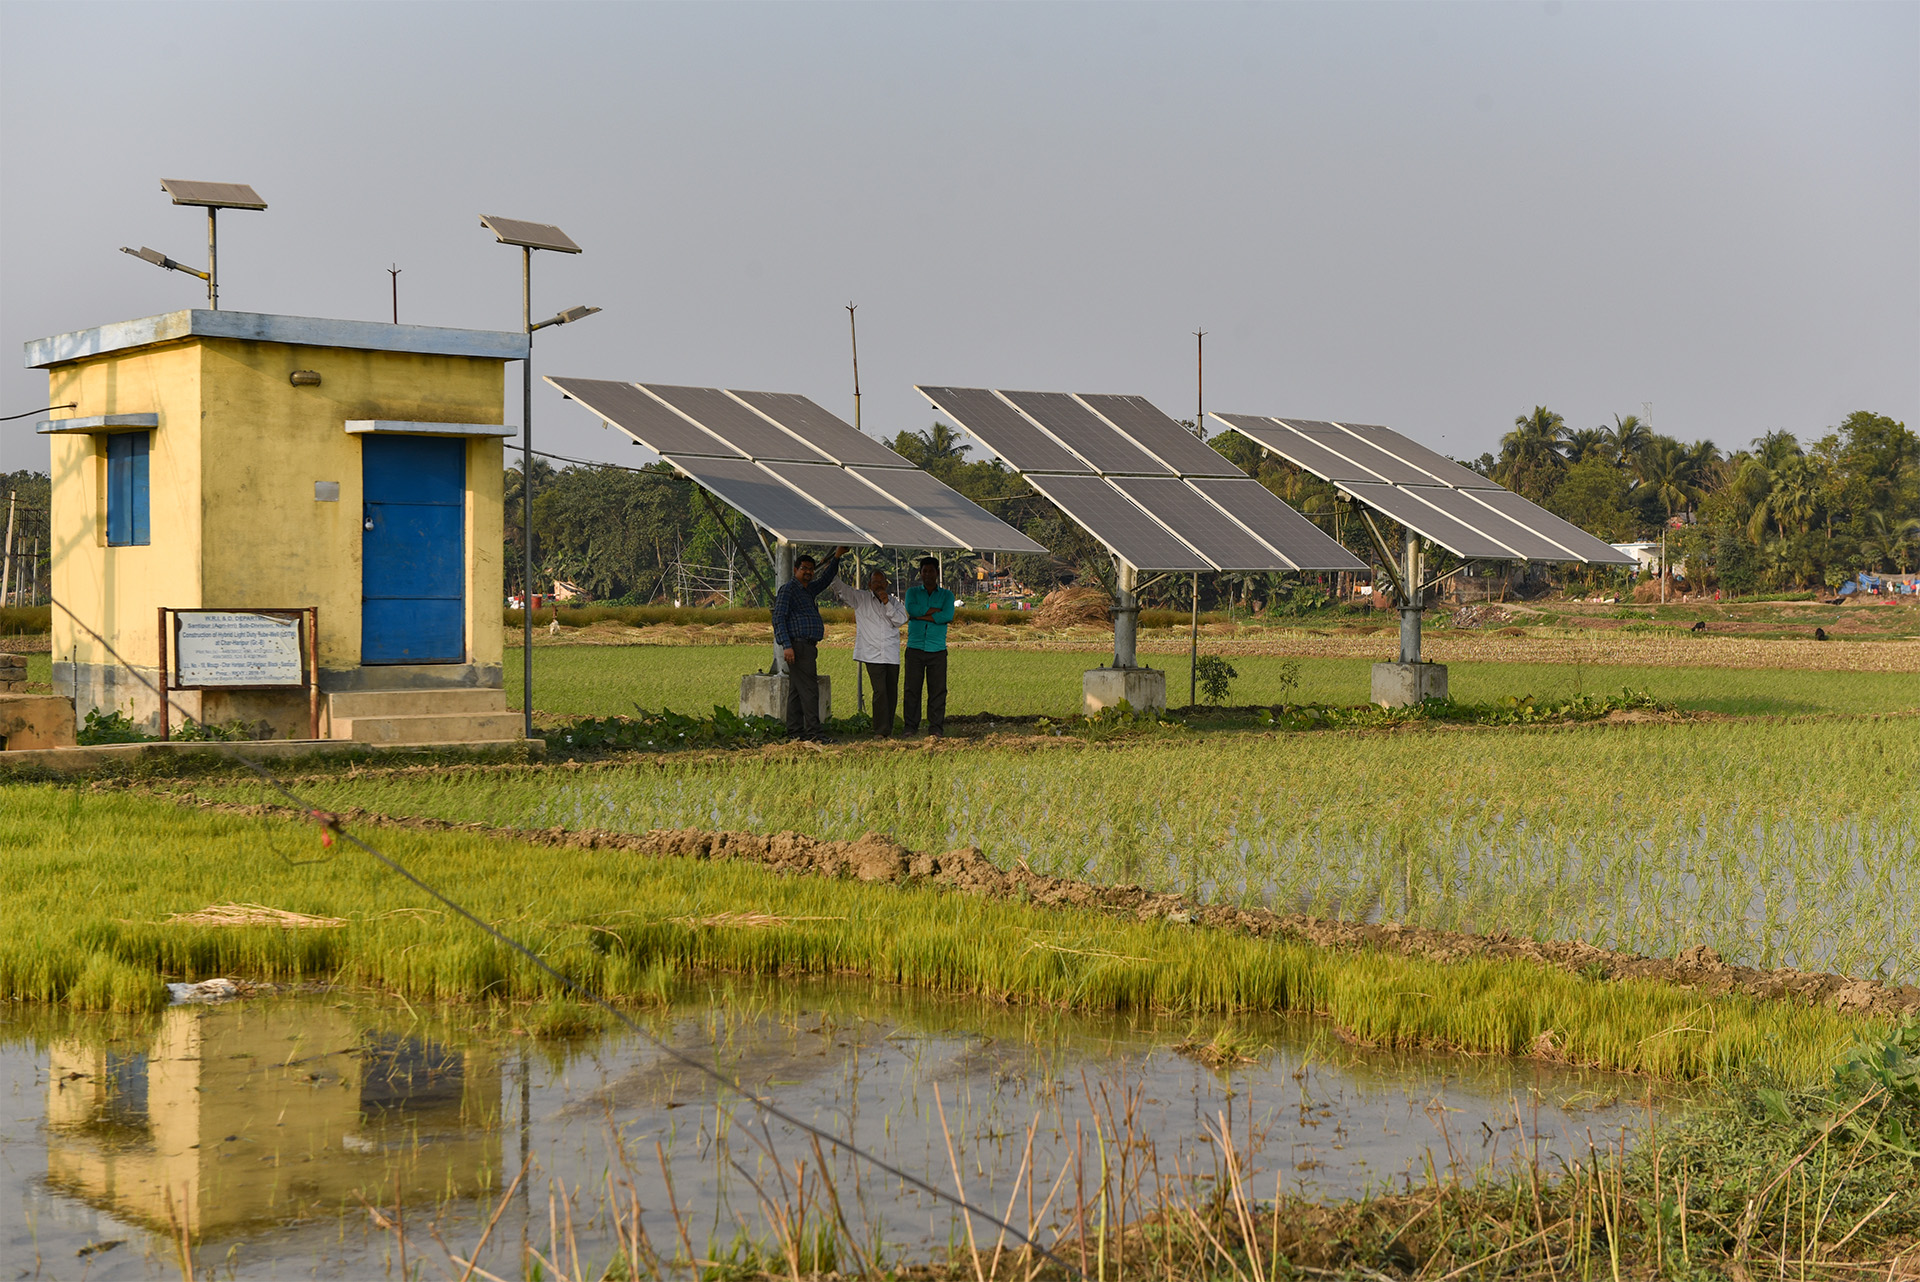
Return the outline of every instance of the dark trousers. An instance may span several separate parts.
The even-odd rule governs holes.
[[[895,710],[899,687],[900,664],[866,663],[865,669],[872,687],[872,722],[874,735],[889,738],[893,733]]]
[[[815,735],[820,729],[818,676],[817,671],[817,642],[794,637],[790,644],[795,656],[788,664],[789,681],[785,714],[788,736],[796,738]]]
[[[908,735],[917,734],[921,719],[921,686],[924,679],[926,690],[927,722],[932,734],[944,733],[947,690],[947,650],[931,652],[909,647],[904,650],[903,732]]]

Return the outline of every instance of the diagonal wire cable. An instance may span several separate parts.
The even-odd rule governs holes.
[[[521,956],[569,992],[606,1012],[632,1033],[649,1042],[667,1056],[748,1101],[768,1116],[843,1151],[877,1170],[1008,1232],[1072,1275],[1084,1279],[1085,1273],[1013,1224],[889,1162],[845,1138],[802,1119],[752,1091],[700,1059],[683,1052],[639,1024],[604,997],[547,962],[525,944],[491,924],[387,854],[347,830],[337,817],[307,802],[260,764],[241,753],[236,746],[214,741],[210,746],[232,750],[229,757],[248,769],[307,816],[410,883],[503,946]],[[188,712],[126,660],[112,645],[57,598],[49,598],[54,605],[147,688],[190,720]]]

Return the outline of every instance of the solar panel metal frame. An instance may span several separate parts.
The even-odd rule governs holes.
[[[637,384],[610,380],[564,378],[548,375],[544,381],[632,437],[635,441],[663,457],[684,455],[740,459],[748,456],[648,393]]]
[[[800,462],[765,460],[759,465],[842,521],[867,534],[877,546],[893,548],[919,548],[931,551],[965,551],[968,545],[900,503],[856,473],[831,462]]]
[[[911,462],[803,395],[795,393],[775,393],[726,389],[728,394],[842,466],[914,469]]]
[[[1113,424],[1071,393],[997,390],[997,394],[1087,464],[1089,468],[1100,475],[1165,477],[1175,475],[1174,471],[1115,428]]]
[[[822,545],[879,546],[874,539],[834,515],[767,467],[748,459],[668,455],[667,461],[696,483],[785,542]]]
[[[1369,565],[1324,532],[1310,520],[1251,477],[1189,477],[1185,482],[1207,500],[1256,534],[1301,571],[1366,571]]]
[[[1049,550],[925,471],[914,469],[852,467],[846,469],[972,550],[1025,555],[1046,555]]]
[[[581,247],[555,225],[481,214],[480,223],[494,234],[498,242],[526,248],[577,254],[582,252]]]
[[[1300,568],[1240,522],[1199,493],[1184,478],[1170,477],[1108,477],[1109,482],[1175,534],[1179,539],[1200,553],[1215,570],[1285,572]]]
[[[1175,474],[1188,477],[1245,477],[1246,473],[1143,397],[1112,394],[1077,394],[1076,398],[1108,423],[1117,432],[1156,459]]]
[[[1348,431],[1336,423],[1305,423],[1275,419],[1328,450],[1344,457],[1355,465],[1392,484],[1405,485],[1435,484],[1437,480],[1428,473],[1357,434]]]
[[[1204,556],[1170,531],[1106,478],[1091,475],[1050,473],[1028,476],[1028,482],[1121,560],[1138,570],[1180,572],[1207,571],[1215,568]],[[1101,521],[1089,520],[1089,512],[1100,514]]]
[[[1018,473],[1096,475],[1093,469],[991,389],[921,386],[915,387],[936,409],[950,418]]]
[[[751,459],[762,461],[821,463],[832,461],[822,452],[720,388],[643,383],[636,386],[682,416]]]

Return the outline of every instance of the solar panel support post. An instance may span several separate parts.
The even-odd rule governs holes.
[[[1401,603],[1400,641],[1399,662],[1403,664],[1417,664],[1421,662],[1421,618],[1424,607],[1425,590],[1422,584],[1421,563],[1421,544],[1418,535],[1409,530],[1405,534],[1404,560],[1401,581],[1405,588]]]
[[[533,739],[533,706],[534,694],[532,653],[533,637],[534,565],[532,545],[532,519],[533,483],[531,437],[532,397],[533,383],[531,349],[534,328],[531,318],[531,247],[523,245],[523,322],[528,348],[523,359],[522,471],[523,565],[522,611],[523,615],[523,728],[526,739]]]
[[[782,540],[776,542],[774,560],[775,594],[794,577],[795,552],[793,543]],[[782,676],[788,674],[789,670],[777,638],[773,644],[773,662],[768,675]]]
[[[209,306],[209,310],[218,310],[217,269],[217,208],[211,205],[207,207],[208,223],[208,264],[207,277]]]
[[[1115,605],[1113,610],[1115,642],[1113,667],[1117,669],[1131,669],[1137,666],[1137,625],[1139,608],[1137,594],[1137,570],[1123,561],[1116,564],[1116,582]]]

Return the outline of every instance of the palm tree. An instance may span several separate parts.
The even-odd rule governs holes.
[[[945,423],[937,421],[929,429],[914,434],[921,444],[922,466],[950,459],[960,459],[967,448],[966,440]]]
[[[1513,490],[1536,500],[1543,498],[1555,474],[1566,465],[1561,446],[1568,433],[1563,417],[1543,406],[1536,406],[1531,413],[1516,417],[1514,430],[1503,436],[1501,462],[1495,479]]]
[[[1607,458],[1609,454],[1609,432],[1606,428],[1578,429],[1567,434],[1564,450],[1568,463],[1580,463],[1592,458]]]
[[[1920,545],[1920,518],[1907,518],[1892,522],[1884,512],[1874,511],[1867,514],[1870,534],[1861,544],[1861,551],[1871,562],[1876,570],[1882,563],[1892,563],[1900,574],[1907,573],[1916,549],[1916,545]]]
[[[1644,449],[1652,442],[1653,432],[1637,415],[1615,416],[1614,428],[1602,430],[1607,434],[1607,449],[1612,461],[1618,466],[1629,467]]]
[[[1636,458],[1634,469],[1639,481],[1635,491],[1646,491],[1664,506],[1670,524],[1676,507],[1686,508],[1699,499],[1697,484],[1698,467],[1692,454],[1676,442],[1668,440],[1658,440],[1644,448]]]

